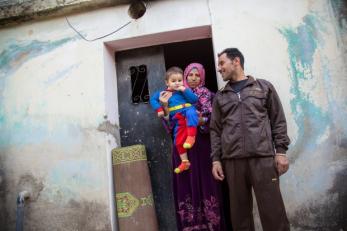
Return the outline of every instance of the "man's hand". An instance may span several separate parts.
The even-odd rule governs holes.
[[[214,161],[212,164],[212,173],[214,177],[216,180],[220,180],[220,181],[224,180],[224,175],[221,163],[220,161]]]
[[[275,162],[277,170],[279,175],[281,175],[287,172],[289,168],[289,161],[286,155],[285,154],[277,153],[276,152],[275,158]]]

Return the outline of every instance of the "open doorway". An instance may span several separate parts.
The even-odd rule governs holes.
[[[166,69],[172,66],[177,66],[183,69],[189,64],[193,62],[201,63],[205,68],[205,77],[206,75],[205,83],[207,88],[213,92],[215,92],[218,90],[216,76],[216,68],[214,60],[214,55],[211,37],[206,39],[194,40],[190,41],[180,42],[163,45],[164,49],[164,56]]]
[[[215,93],[217,89],[217,84],[212,39],[203,39],[181,42],[171,43],[143,48],[139,48],[117,52],[115,54],[117,77],[118,107],[119,115],[120,138],[121,146],[128,146],[137,144],[141,144],[145,145],[149,167],[155,207],[160,230],[171,231],[176,230],[174,204],[172,191],[171,138],[165,131],[160,120],[156,118],[156,114],[148,103],[148,96],[152,93],[156,91],[165,89],[164,77],[166,68],[173,66],[178,66],[183,69],[189,64],[193,62],[198,62],[204,65],[206,73],[206,87]],[[132,73],[141,78],[141,81],[135,80]]]

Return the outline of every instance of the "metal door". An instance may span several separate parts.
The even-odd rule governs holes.
[[[151,47],[119,52],[116,53],[117,81],[118,91],[118,102],[120,118],[120,124],[121,146],[127,146],[137,144],[144,144],[146,148],[156,212],[158,219],[160,230],[165,231],[172,231],[176,230],[175,212],[172,191],[171,145],[170,137],[166,132],[162,124],[151,107],[146,101],[148,100],[148,94],[152,94],[154,91],[165,88],[164,78],[165,72],[165,62],[162,47],[158,46],[156,47]],[[148,92],[145,88],[148,87]]]

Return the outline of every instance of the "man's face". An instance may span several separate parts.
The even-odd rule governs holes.
[[[173,90],[179,90],[177,89],[181,86],[183,86],[183,75],[176,73],[178,74],[171,74],[166,82],[166,84],[168,88],[168,89]]]
[[[232,60],[231,60],[227,57],[226,53],[224,53],[218,57],[218,71],[221,75],[224,81],[232,80],[236,77],[237,63],[238,59],[236,58]]]

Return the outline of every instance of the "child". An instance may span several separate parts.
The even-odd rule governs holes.
[[[190,149],[194,145],[198,122],[198,115],[195,107],[191,104],[195,104],[198,100],[198,98],[191,90],[191,89],[184,86],[182,69],[176,67],[172,67],[167,70],[165,77],[165,82],[167,86],[166,92],[167,91],[173,92],[168,102],[169,112],[169,117],[173,124],[173,133],[174,143],[180,156],[181,164],[174,170],[177,174],[189,169],[190,165],[186,149]],[[164,110],[160,103],[159,99],[161,92],[158,91],[151,96],[150,101],[151,106],[157,111],[158,117],[164,117]]]

